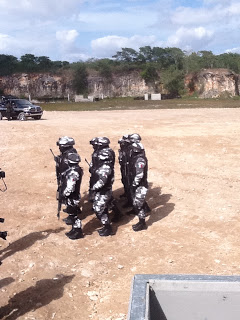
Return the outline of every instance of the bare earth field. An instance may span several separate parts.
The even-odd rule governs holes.
[[[135,274],[189,274],[238,275],[240,271],[240,259],[239,234],[240,227],[239,206],[240,189],[239,178],[240,154],[240,109],[179,109],[177,110],[147,110],[88,112],[45,112],[41,121],[29,120],[25,122],[4,120],[0,122],[1,142],[0,166],[6,173],[7,192],[0,194],[0,217],[5,218],[5,223],[0,225],[1,231],[8,231],[7,241],[0,239],[1,278],[0,283],[0,319],[57,320],[125,320],[127,316],[132,279]],[[130,226],[137,222],[137,218],[125,215],[121,222],[113,224],[114,236],[101,238],[96,230],[101,226],[92,211],[87,199],[89,177],[88,168],[84,158],[90,160],[92,151],[89,140],[96,136],[106,136],[110,138],[112,148],[118,153],[118,139],[124,134],[136,132],[140,134],[149,160],[149,179],[150,187],[147,200],[152,210],[147,219],[148,230],[135,233]],[[56,142],[64,134],[75,138],[77,151],[81,154],[84,173],[82,187],[82,217],[84,238],[76,241],[69,240],[64,234],[71,229],[57,218],[55,164],[49,148],[58,153]],[[116,199],[122,192],[119,166],[117,161],[115,182],[113,188]],[[62,212],[61,219],[67,215]],[[120,208],[123,202],[119,200]]]

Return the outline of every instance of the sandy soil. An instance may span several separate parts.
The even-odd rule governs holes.
[[[0,225],[1,231],[8,230],[7,241],[0,239],[0,257],[2,261],[0,287],[0,318],[9,320],[18,319],[40,320],[45,319],[65,320],[69,319],[122,320],[127,318],[128,307],[132,279],[135,274],[198,274],[235,275],[240,273],[240,252],[238,239],[240,226],[239,211],[239,196],[240,192],[239,175],[240,151],[240,109],[196,109],[192,110],[161,110],[86,112],[45,112],[42,121],[29,120],[25,122],[4,120],[0,122],[1,138],[1,151],[0,166],[6,173],[7,192],[0,194],[1,199],[0,216],[5,218],[5,223]],[[108,136],[116,153],[118,149],[118,140],[123,134],[136,132],[141,134],[149,162],[149,187],[148,202],[153,211],[147,218],[148,230],[136,233],[130,228],[138,219],[125,215],[121,222],[113,225],[115,235],[105,238],[98,237],[97,229],[101,226],[95,217],[87,200],[87,194],[89,178],[88,168],[84,158],[90,159],[92,151],[89,141],[94,136]],[[61,135],[68,135],[75,138],[77,149],[81,155],[84,174],[81,190],[82,196],[84,240],[71,241],[64,235],[70,228],[57,218],[55,164],[49,148],[58,153],[56,142]],[[119,166],[116,162],[116,176],[114,186],[114,194],[117,199],[122,192]],[[67,215],[62,212],[61,219]]]

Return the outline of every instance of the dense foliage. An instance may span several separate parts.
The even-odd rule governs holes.
[[[73,85],[77,93],[87,93],[87,81],[88,71],[92,70],[96,70],[105,81],[111,82],[113,73],[134,71],[138,71],[144,80],[149,84],[155,85],[160,84],[171,93],[175,95],[182,94],[184,89],[183,80],[185,75],[190,72],[196,72],[204,68],[226,68],[240,74],[240,54],[234,53],[226,53],[215,55],[210,51],[202,51],[189,53],[185,52],[178,48],[167,48],[144,46],[146,47],[140,47],[138,51],[131,48],[123,48],[114,55],[111,59],[107,58],[103,59],[90,59],[85,62],[81,62],[70,63],[66,61],[51,61],[48,57],[44,56],[37,57],[32,54],[25,54],[19,59],[11,55],[0,54],[0,76],[9,75],[19,72],[33,73],[38,72],[59,72],[66,69],[73,70]]]

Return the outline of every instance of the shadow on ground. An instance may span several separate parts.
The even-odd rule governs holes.
[[[164,218],[170,214],[174,210],[175,204],[169,202],[172,196],[171,194],[161,194],[161,188],[157,187],[153,188],[152,182],[149,186],[148,194],[146,199],[151,210],[148,214],[149,218],[147,219],[147,223],[148,227],[154,223]],[[83,221],[88,215],[93,215],[93,218],[85,224],[83,223],[83,231],[85,235],[91,235],[95,231],[101,227],[100,221],[96,218],[94,213],[92,210],[92,204],[87,201],[87,193],[85,193],[82,199],[83,207],[83,212],[80,217]],[[135,217],[134,215],[127,215],[126,212],[132,209],[131,207],[127,208],[122,207],[127,199],[123,198],[119,198],[124,191],[123,187],[113,191],[114,198],[117,200],[117,205],[123,215],[120,220],[116,223],[112,223],[113,235],[117,233],[118,228],[123,225],[129,224]],[[110,211],[110,221],[112,217],[113,217],[114,213]]]
[[[17,319],[27,313],[35,310],[41,307],[48,305],[51,301],[59,299],[63,296],[64,291],[64,287],[67,283],[71,282],[75,275],[66,276],[62,275],[57,275],[52,279],[45,279],[37,281],[35,285],[30,287],[23,291],[18,293],[8,300],[8,304],[0,308],[0,319],[11,320]]]
[[[3,260],[10,256],[19,251],[22,251],[30,247],[37,241],[46,239],[50,234],[54,233],[58,233],[64,230],[65,230],[65,228],[61,227],[57,229],[49,229],[37,232],[33,232],[9,244],[9,246],[0,251],[0,255],[2,255],[0,260],[2,261]]]

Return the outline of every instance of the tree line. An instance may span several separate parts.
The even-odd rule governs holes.
[[[9,75],[20,72],[28,73],[43,72],[61,72],[62,70],[69,69],[73,71],[73,86],[77,93],[87,93],[87,83],[88,71],[93,70],[97,70],[104,80],[110,82],[113,74],[120,72],[127,72],[136,70],[140,72],[142,78],[149,84],[162,83],[165,89],[172,94],[180,94],[184,89],[184,76],[191,72],[197,72],[205,68],[227,68],[238,74],[240,73],[240,54],[234,53],[225,53],[217,55],[213,54],[212,51],[201,51],[188,53],[178,48],[174,47],[163,48],[159,47],[144,46],[139,48],[139,50],[135,50],[131,48],[123,48],[110,58],[100,59],[93,58],[84,62],[82,61],[71,63],[67,61],[51,61],[49,57],[43,56],[37,57],[32,54],[25,54],[18,59],[12,55],[8,55],[0,54],[0,76]]]

